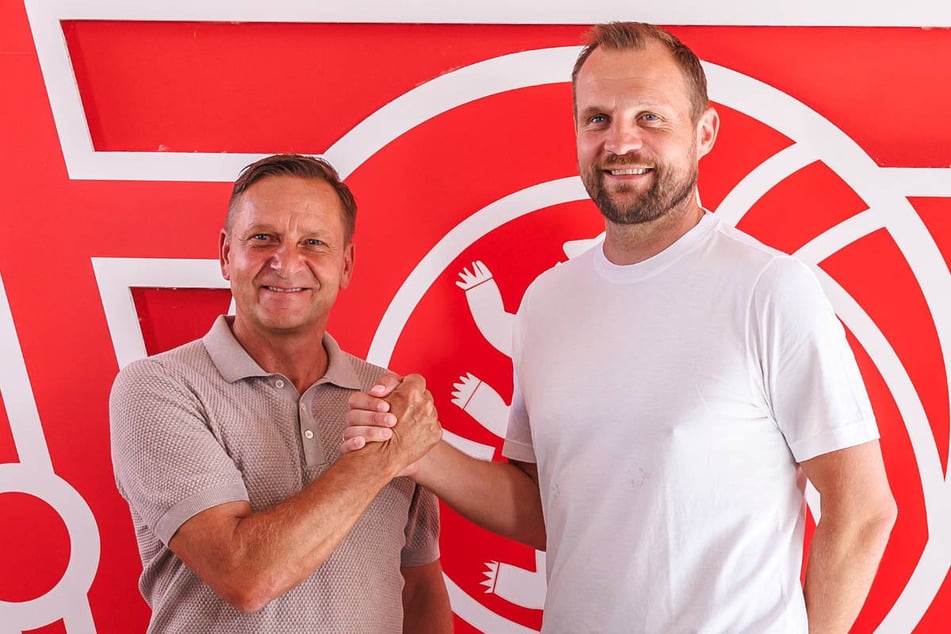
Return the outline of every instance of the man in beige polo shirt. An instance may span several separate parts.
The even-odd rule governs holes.
[[[433,418],[431,396],[394,394],[392,405],[400,415],[399,432],[392,443],[341,456],[338,447],[350,393],[369,390],[384,371],[340,350],[325,328],[337,295],[350,281],[354,256],[353,236],[356,207],[351,192],[328,163],[308,157],[278,154],[247,166],[235,184],[220,241],[220,264],[235,299],[235,317],[219,317],[204,338],[125,367],[115,381],[110,402],[113,464],[119,489],[130,505],[143,565],[139,586],[152,611],[149,632],[328,632],[451,632],[452,618],[439,561],[437,502],[431,493],[398,474],[439,440],[441,431]]]

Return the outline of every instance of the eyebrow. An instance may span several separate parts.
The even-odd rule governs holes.
[[[244,235],[247,236],[262,233],[280,233],[274,226],[263,224],[256,224],[244,228],[240,231],[240,235]]]
[[[578,115],[579,119],[583,119],[596,114],[605,114],[605,109],[600,107],[592,106],[587,106],[583,109],[578,111]]]

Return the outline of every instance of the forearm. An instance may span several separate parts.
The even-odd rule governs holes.
[[[436,445],[420,463],[414,477],[418,483],[428,488],[455,510],[471,521],[495,533],[531,546],[539,550],[545,550],[546,536],[537,478],[513,463],[483,461],[468,456],[443,441]]]
[[[404,576],[403,601],[403,632],[418,634],[447,634],[453,632],[453,616],[439,561],[427,565],[401,569]]]
[[[378,445],[361,452],[345,455],[299,493],[271,508],[253,513],[248,510],[222,526],[219,534],[200,535],[202,528],[200,524],[189,528],[191,533],[185,543],[178,543],[176,536],[169,545],[195,572],[225,600],[241,611],[255,611],[300,584],[322,564],[347,536],[359,518],[379,492],[399,470],[384,456],[386,448]]]
[[[807,565],[804,589],[810,633],[817,634],[848,632],[864,604],[886,545],[894,520],[894,508],[886,506],[881,512],[860,522],[844,523],[823,514],[813,536]]]

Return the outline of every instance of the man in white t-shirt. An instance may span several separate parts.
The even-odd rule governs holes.
[[[666,31],[643,23],[613,23],[596,26],[573,71],[578,160],[582,181],[606,219],[604,243],[541,275],[527,290],[517,316],[513,340],[515,386],[503,462],[475,461],[442,442],[405,472],[479,525],[547,552],[548,587],[543,632],[847,632],[869,590],[895,518],[870,404],[843,330],[814,276],[803,264],[725,225],[698,205],[698,160],[713,148],[719,117],[708,101],[704,74],[696,55]],[[369,393],[352,396],[346,450],[389,438],[399,412],[388,412],[385,399],[399,379],[387,377]],[[821,515],[811,544],[804,589],[799,581],[802,558],[805,477],[821,495]]]

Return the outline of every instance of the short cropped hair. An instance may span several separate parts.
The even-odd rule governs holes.
[[[311,156],[292,154],[279,154],[263,158],[243,168],[233,187],[225,221],[225,232],[230,235],[235,210],[238,199],[251,185],[265,178],[275,176],[292,176],[326,182],[333,188],[339,199],[342,207],[346,242],[350,242],[355,231],[357,208],[355,200],[350,189],[340,178],[335,168],[325,159]]]
[[[586,35],[586,44],[579,55],[572,71],[572,86],[575,91],[578,75],[583,65],[593,51],[599,48],[613,51],[636,50],[644,50],[650,42],[660,43],[668,49],[685,77],[691,101],[691,113],[695,123],[709,106],[706,75],[697,56],[675,36],[663,29],[654,25],[635,22],[612,22],[593,26]]]

